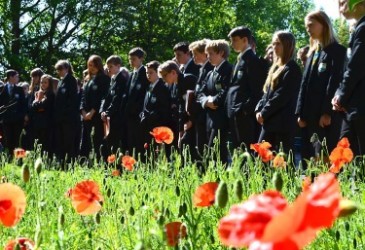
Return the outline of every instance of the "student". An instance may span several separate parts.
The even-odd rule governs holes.
[[[82,116],[82,135],[80,152],[82,156],[89,156],[93,144],[96,155],[100,157],[100,147],[104,136],[103,125],[99,112],[102,99],[104,99],[110,84],[110,78],[105,74],[101,57],[97,55],[91,55],[87,62],[88,74],[86,78],[87,83],[83,86],[82,99],[81,98],[80,112]],[[94,129],[94,133],[91,134],[92,129]],[[90,141],[92,136],[93,143]]]
[[[32,124],[32,128],[34,139],[38,139],[38,144],[42,144],[42,151],[45,151],[51,154],[53,152],[51,147],[52,143],[52,119],[54,103],[55,96],[53,90],[53,81],[52,76],[48,75],[42,75],[40,79],[40,90],[36,91],[34,96],[35,98],[32,104],[31,108],[33,120]]]
[[[230,38],[233,49],[239,53],[234,69],[231,83],[227,93],[226,104],[226,110],[229,121],[229,129],[231,133],[233,147],[240,147],[243,142],[247,147],[258,139],[256,133],[258,125],[257,124],[254,113],[255,108],[262,95],[262,91],[266,76],[266,72],[259,59],[252,50],[250,46],[252,35],[251,31],[246,27],[240,26],[231,30],[228,36]]]
[[[332,110],[331,100],[342,79],[344,64],[346,53],[346,48],[339,44],[334,36],[334,32],[329,17],[322,11],[315,11],[308,14],[305,18],[305,25],[310,38],[310,48],[308,54],[307,63],[305,66],[296,111],[298,118],[298,124],[302,132],[302,159],[309,159],[312,157],[319,157],[321,148],[317,140],[310,140],[314,134],[318,134],[318,138],[321,142],[325,137],[327,148],[329,153],[335,148],[339,138],[342,119],[340,115]]]
[[[127,147],[129,151],[129,154],[133,155],[133,150],[135,150],[136,156],[143,152],[142,133],[140,123],[140,119],[139,114],[142,112],[146,90],[148,89],[149,83],[146,76],[146,70],[143,64],[144,59],[146,55],[145,51],[141,48],[137,47],[131,50],[128,55],[130,65],[133,69],[133,72],[130,77],[128,82],[128,86],[127,97],[122,101],[125,101],[121,109],[125,109],[126,115],[128,142]]]
[[[196,64],[201,66],[199,76],[196,85],[195,92],[195,96],[198,96],[204,80],[209,72],[214,68],[208,59],[205,50],[207,44],[211,41],[207,39],[196,41],[189,45],[189,49],[193,55],[193,59]],[[200,101],[196,98],[193,110],[195,111],[190,114],[195,130],[196,147],[198,147],[199,155],[202,156],[204,152],[204,146],[208,143],[208,139],[206,131],[206,113],[205,109],[201,107]]]
[[[75,127],[76,127],[79,117],[79,110],[77,88],[77,81],[74,75],[71,64],[66,60],[60,60],[55,64],[55,68],[60,79],[58,83],[54,107],[54,111],[55,133],[56,141],[55,145],[57,145],[56,154],[58,159],[61,163],[64,169],[65,158],[67,154],[67,162],[70,162],[76,155],[75,143],[76,131]]]
[[[19,82],[19,75],[17,71],[13,70],[7,70],[6,73],[5,85],[0,88],[0,119],[3,123],[3,137],[4,147],[8,149],[10,154],[12,155],[14,149],[19,146],[19,139],[23,126],[26,113],[26,104],[23,88],[15,85]]]
[[[186,94],[188,90],[194,90],[196,85],[197,77],[191,74],[185,74],[181,73],[178,65],[174,61],[170,60],[165,62],[159,66],[158,71],[163,80],[170,86],[174,84],[176,85],[176,91],[172,97],[172,101],[176,100],[176,104],[177,108],[171,111],[172,113],[172,118],[170,121],[170,127],[174,132],[174,137],[176,141],[179,148],[182,149],[184,144],[190,145],[190,152],[192,155],[192,157],[196,157],[194,149],[195,149],[195,144],[191,121],[185,109],[186,105]],[[174,121],[178,120],[177,125]]]
[[[189,43],[185,42],[180,42],[175,45],[173,49],[175,57],[180,67],[180,71],[184,74],[192,74],[197,77],[199,77],[199,72],[200,66],[194,63],[194,61],[192,58],[189,48]]]
[[[340,11],[346,19],[354,19],[357,21],[354,32],[352,34],[350,42],[350,47],[351,51],[347,66],[344,74],[343,79],[332,100],[332,104],[334,109],[344,114],[345,116],[342,126],[340,136],[349,138],[352,149],[355,155],[365,155],[365,134],[364,130],[365,124],[365,103],[364,99],[365,87],[365,72],[364,68],[365,62],[365,1],[357,1],[357,4],[350,10],[348,6],[350,1],[346,0],[340,0]]]
[[[108,72],[111,78],[111,81],[109,89],[105,98],[102,102],[100,110],[101,116],[103,123],[109,123],[110,127],[109,130],[109,134],[104,134],[105,143],[104,144],[104,149],[105,153],[104,157],[116,152],[118,148],[121,148],[123,153],[127,150],[127,136],[126,131],[125,112],[122,107],[123,98],[126,98],[126,96],[128,77],[123,73],[122,66],[123,65],[122,60],[119,56],[115,55],[111,55],[106,61]]]
[[[263,126],[260,135],[258,142],[266,141],[272,144],[273,148],[278,152],[281,144],[285,153],[294,147],[294,137],[296,124],[295,109],[301,78],[301,72],[300,68],[294,60],[295,52],[295,37],[289,32],[283,31],[279,31],[274,34],[272,43],[274,54],[274,61],[271,67],[263,89],[265,93],[255,109],[257,122]]]
[[[208,43],[205,49],[210,63],[214,66],[214,70],[209,72],[203,82],[203,86],[199,92],[199,100],[202,106],[207,111],[207,123],[206,132],[208,139],[208,146],[213,147],[214,140],[220,133],[220,158],[223,163],[226,163],[228,158],[227,144],[228,122],[224,107],[226,96],[230,83],[232,71],[232,65],[227,60],[230,51],[228,42],[224,40],[213,40]]]
[[[144,133],[143,140],[144,143],[151,143],[152,136],[151,138],[150,132],[156,127],[161,126],[167,126],[169,121],[170,116],[169,95],[168,89],[163,81],[158,75],[158,68],[160,64],[158,61],[152,61],[146,64],[147,72],[147,78],[150,84],[145,96],[143,110],[140,114],[142,132]]]

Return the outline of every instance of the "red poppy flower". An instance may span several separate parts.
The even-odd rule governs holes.
[[[19,245],[20,249],[21,250],[33,250],[35,245],[35,244],[32,240],[25,238],[17,238],[17,239],[9,241],[6,245],[4,249],[5,250],[13,250],[15,249],[17,244]]]
[[[120,176],[120,171],[116,169],[112,171],[112,176]]]
[[[162,143],[171,144],[173,141],[174,137],[173,133],[171,129],[167,127],[162,126],[160,127],[155,127],[152,132],[149,133],[154,137],[154,138],[157,143]]]
[[[94,214],[100,211],[101,207],[100,201],[102,203],[103,198],[99,190],[99,186],[96,182],[87,180],[88,181],[83,181],[77,184],[72,190],[71,194],[71,198],[72,204],[76,211],[81,215],[89,215]]]
[[[302,184],[302,191],[307,191],[309,188],[311,184],[311,178],[307,176],[303,179]]]
[[[284,168],[286,167],[286,163],[284,158],[281,154],[277,154],[279,155],[276,155],[273,161],[273,166],[276,168]]]
[[[187,232],[185,225],[184,225],[180,222],[172,222],[165,225],[166,238],[168,246],[172,246],[173,247],[177,245],[179,240],[185,237],[186,237],[186,230]]]
[[[132,171],[133,171],[133,167],[136,162],[136,161],[133,157],[126,155],[122,157],[122,162],[123,168],[124,166],[127,170]]]
[[[26,151],[24,149],[20,148],[16,148],[15,150],[14,148],[14,157],[17,159],[26,157]]]
[[[339,184],[333,174],[330,173],[319,176],[316,180],[309,188],[309,189],[300,195],[293,204],[286,206],[286,202],[279,192],[272,192],[254,196],[244,203],[236,206],[232,207],[228,215],[221,219],[218,230],[221,241],[226,245],[237,247],[250,247],[250,249],[287,249],[292,250],[301,249],[315,238],[319,229],[326,227],[330,227],[339,214],[339,201],[341,197]]]
[[[330,172],[335,173],[339,173],[339,172],[344,164],[351,162],[353,158],[353,153],[351,149],[349,147],[350,145],[347,138],[342,138],[338,143],[336,148],[332,151],[329,157],[330,161],[332,164],[330,168]]]
[[[273,159],[273,154],[271,150],[268,149],[271,148],[272,145],[268,142],[263,141],[262,143],[258,143],[252,144],[250,145],[250,149],[251,149],[258,153],[258,154],[262,159],[263,162],[268,162]]]
[[[24,191],[19,187],[11,183],[2,183],[0,186],[0,221],[4,226],[9,227],[15,226],[19,222],[23,215],[25,211],[26,205],[26,197]]]
[[[215,200],[215,193],[218,187],[218,183],[214,182],[208,182],[198,187],[195,192],[193,198],[193,202],[194,206],[199,207],[208,207],[214,204]]]
[[[114,163],[116,158],[115,154],[111,154],[113,155],[109,155],[107,159],[107,161],[109,164]]]

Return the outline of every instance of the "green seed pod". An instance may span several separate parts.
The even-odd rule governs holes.
[[[135,211],[132,205],[129,210],[129,213],[132,217],[135,213]]]
[[[345,230],[348,231],[350,230],[350,225],[346,220],[345,225]]]
[[[94,219],[95,223],[99,225],[100,223],[101,218],[100,213],[96,213],[96,216],[95,214]]]
[[[237,196],[238,200],[242,200],[243,190],[243,185],[242,180],[238,179],[235,183],[234,187],[236,198]]]
[[[227,184],[225,182],[221,182],[218,187],[215,197],[216,203],[220,208],[224,208],[227,204],[228,200],[228,191]]]
[[[37,158],[36,162],[35,160],[35,165],[34,165],[36,173],[39,174],[41,173],[42,169],[43,163],[41,158]]]
[[[273,176],[273,180],[272,178],[274,186],[277,191],[281,191],[283,186],[283,180],[282,176],[280,172],[275,172]]]
[[[23,164],[22,172],[22,176],[23,180],[25,183],[29,182],[30,178],[30,172],[29,167],[26,163],[24,166]]]
[[[175,190],[176,197],[177,195],[179,198],[180,194],[180,189],[178,185],[176,185]]]
[[[355,250],[357,247],[357,241],[355,237],[353,240],[353,246]]]
[[[340,235],[341,237],[340,232],[339,230],[336,230],[335,237],[336,235],[336,241],[339,241],[340,239]]]
[[[121,224],[124,224],[125,220],[124,216],[121,216],[120,221]]]

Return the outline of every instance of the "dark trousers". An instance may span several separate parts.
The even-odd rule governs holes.
[[[57,149],[56,153],[58,160],[63,161],[64,161],[66,156],[67,154],[67,159],[69,163],[76,155],[75,147],[75,143],[76,129],[75,131],[76,122],[72,122],[68,121],[67,122],[63,122],[59,123],[56,124],[56,141]]]
[[[229,129],[231,133],[231,137],[233,147],[235,148],[240,147],[243,142],[247,148],[249,148],[251,144],[255,142],[254,140],[255,134],[255,123],[256,121],[253,115],[243,115],[242,113],[238,113],[233,116],[234,117],[229,118]]]
[[[288,131],[285,133],[269,132],[262,128],[260,133],[259,142],[265,141],[270,143],[273,147],[269,150],[274,150],[279,153],[282,145],[282,151],[283,149],[284,153],[288,154],[290,150],[294,149],[294,127],[292,130],[293,132]]]
[[[23,126],[23,121],[15,121],[13,122],[4,122],[3,124],[3,128],[4,136],[3,134],[4,143],[4,147],[8,149],[10,154],[12,155],[15,148],[16,148],[20,146],[19,142],[20,138],[20,136]]]
[[[102,120],[97,115],[96,117],[89,121],[83,121],[82,124],[82,138],[81,140],[80,155],[88,157],[93,147],[97,156],[100,157],[100,148],[104,136],[103,125]],[[94,127],[94,132],[92,135],[92,130]]]
[[[210,147],[214,147],[214,140],[215,138],[219,138],[219,146],[220,158],[222,162],[223,163],[227,163],[228,159],[227,140],[227,129],[220,129],[212,128],[207,131],[208,135],[208,146]]]
[[[195,128],[193,125],[189,130],[185,131],[183,136],[181,139],[181,146],[180,150],[184,149],[187,146],[189,146],[189,150],[191,157],[192,160],[195,161],[199,160],[198,154],[196,148],[196,135]]]
[[[357,117],[356,119],[349,121],[345,119],[343,120],[341,130],[340,138],[346,137],[348,138],[350,143],[350,147],[354,154],[354,156],[359,155],[364,155],[365,153],[365,130],[364,132],[365,124],[365,117]]]
[[[33,128],[33,133],[34,139],[37,139],[38,141],[37,145],[41,144],[42,146],[42,151],[45,151],[49,153],[49,154],[53,153],[51,151],[52,139],[52,135],[49,131],[49,128]]]
[[[127,147],[130,155],[132,155],[134,150],[135,152],[135,157],[137,157],[139,153],[143,154],[143,134],[141,130],[140,119],[138,118],[133,118],[129,117],[127,120],[127,137],[128,145]]]
[[[197,149],[199,153],[199,155],[203,156],[204,152],[204,148],[208,143],[208,139],[206,125],[206,113],[204,112],[202,113],[201,113],[196,121],[195,125],[196,143]]]

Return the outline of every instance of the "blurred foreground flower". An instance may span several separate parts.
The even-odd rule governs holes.
[[[249,247],[250,250],[270,250],[277,249],[294,250],[301,249],[313,240],[320,229],[331,227],[334,221],[338,217],[340,210],[339,204],[341,197],[340,188],[338,182],[333,174],[328,173],[319,176],[309,189],[298,196],[294,203],[289,205],[281,194],[276,191],[267,191],[262,194],[253,196],[244,203],[232,206],[228,215],[221,219],[218,228],[220,239],[224,245],[236,247]]]
[[[24,149],[20,148],[16,148],[15,150],[14,148],[14,156],[17,160],[18,159],[26,157],[26,151]]]
[[[11,183],[2,183],[0,186],[0,221],[4,226],[9,227],[15,226],[19,222],[23,215],[25,211],[26,205],[26,197],[24,191],[18,186]]]
[[[167,245],[173,247],[178,245],[179,239],[185,238],[187,234],[186,231],[186,227],[180,222],[172,222],[165,225],[165,229],[166,235]]]
[[[171,129],[167,127],[162,126],[160,127],[155,127],[150,133],[154,138],[157,143],[163,143],[170,144],[173,142],[174,136],[174,135]]]
[[[193,196],[193,205],[196,207],[208,207],[214,204],[215,202],[215,194],[218,187],[218,183],[214,182],[209,182],[204,184],[203,184],[197,188]]]
[[[4,249],[5,250],[14,250],[18,249],[23,250],[33,250],[34,248],[34,243],[32,240],[25,238],[21,237],[23,238],[18,238],[14,240],[9,241],[6,245]],[[16,247],[18,246],[19,248]]]
[[[339,172],[344,164],[351,162],[353,158],[353,153],[351,149],[350,150],[350,145],[348,139],[345,137],[338,142],[337,146],[331,153],[329,157],[330,161],[332,164],[330,168],[330,172],[335,173],[339,173]]]
[[[97,183],[93,181],[87,180],[88,181],[83,181],[77,184],[71,191],[71,197],[72,205],[75,209],[80,215],[91,215],[96,213],[100,211],[101,207],[101,202],[103,201],[103,197],[99,191],[99,187]]]

